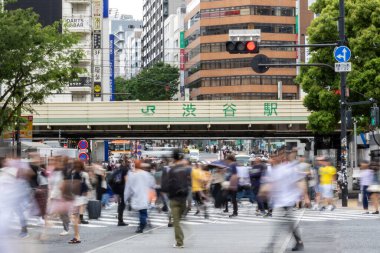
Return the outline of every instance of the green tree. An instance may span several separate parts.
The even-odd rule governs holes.
[[[121,77],[116,77],[115,80],[115,91],[116,95],[115,96],[115,100],[118,101],[128,100],[127,88],[128,82],[130,80],[126,80]]]
[[[380,101],[380,0],[369,0],[365,1],[357,0],[345,0],[346,22],[346,33],[348,46],[352,51],[352,57],[351,59],[353,71],[347,74],[347,85],[350,91],[350,96],[347,101],[362,101],[370,98],[374,98]],[[335,72],[325,68],[311,67],[306,67],[301,69],[301,73],[296,80],[307,94],[304,100],[304,104],[311,112],[309,120],[308,128],[314,132],[323,134],[330,133],[336,129],[340,120],[339,92],[340,86],[340,76]],[[309,43],[320,43],[335,42],[339,40],[337,26],[337,21],[339,14],[339,0],[317,0],[312,6],[312,10],[319,15],[312,23],[308,29]],[[334,66],[335,61],[333,55],[334,48],[315,48],[311,50],[311,62],[316,63],[327,63]],[[356,106],[352,108],[354,117],[359,121],[359,125],[362,129],[368,128],[369,122],[369,106]]]
[[[17,122],[21,113],[32,112],[31,104],[41,104],[47,96],[53,93],[59,92],[74,78],[84,70],[76,66],[84,53],[80,50],[69,49],[78,42],[78,38],[69,32],[60,33],[60,25],[58,22],[52,25],[43,27],[38,21],[38,15],[30,9],[17,9],[19,10],[6,11],[0,12],[0,84],[2,84],[2,91],[0,95],[0,136],[5,129],[13,128],[15,122]]]
[[[174,95],[178,92],[179,76],[179,72],[178,68],[161,62],[156,64],[149,68],[144,69],[135,77],[127,81],[127,93],[130,93],[130,99],[138,99],[143,101],[158,100],[171,100]]]

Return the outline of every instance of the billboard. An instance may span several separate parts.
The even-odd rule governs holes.
[[[114,46],[115,40],[115,36],[112,34],[110,34],[110,91],[111,95],[110,97],[110,101],[115,101],[115,82],[114,69],[115,55]]]
[[[22,141],[29,140],[31,141],[33,136],[33,116],[21,116],[22,119],[20,123],[20,138]],[[8,132],[4,132],[3,137],[4,140],[7,141],[12,141],[14,137],[15,133],[15,131],[6,131]]]

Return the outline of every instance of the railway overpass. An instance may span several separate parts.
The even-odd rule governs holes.
[[[33,138],[79,138],[103,139],[126,138],[134,138],[138,139],[149,138],[210,138],[236,138],[279,137],[307,137],[313,134],[306,129],[308,112],[301,100],[254,100],[220,101],[138,101],[49,103],[34,106],[35,112],[33,116]]]

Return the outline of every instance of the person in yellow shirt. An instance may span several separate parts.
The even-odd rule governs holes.
[[[321,166],[319,169],[320,185],[319,189],[321,193],[322,199],[322,201],[327,201],[328,206],[327,209],[332,211],[336,208],[333,204],[333,184],[336,178],[336,169],[335,167],[331,165],[331,163],[327,157],[322,157],[324,158],[320,160]],[[325,209],[324,205],[321,209]]]
[[[195,214],[196,215],[200,214],[200,209],[204,210],[204,214],[205,218],[208,218],[207,208],[205,202],[207,199],[207,197],[205,193],[206,189],[207,181],[207,177],[206,173],[202,169],[201,165],[198,162],[193,168],[191,173],[193,198],[196,204],[197,210]]]

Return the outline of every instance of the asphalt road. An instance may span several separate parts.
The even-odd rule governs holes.
[[[71,245],[67,243],[71,235],[63,237],[58,235],[61,229],[59,220],[49,229],[45,240],[38,240],[42,228],[35,225],[31,219],[30,237],[22,240],[17,239],[17,222],[14,223],[7,239],[0,238],[2,243],[7,242],[11,245],[9,253],[29,252],[33,253],[50,252],[58,253],[71,252],[100,252],[104,253],[133,252],[142,253],[161,252],[166,253],[175,252],[180,249],[173,249],[174,237],[173,229],[167,227],[166,214],[154,211],[150,212],[150,221],[152,225],[144,234],[134,234],[138,220],[134,212],[126,212],[125,217],[130,226],[126,227],[116,227],[116,209],[103,211],[102,217],[98,220],[91,220],[89,225],[82,225],[81,230],[82,243],[77,245]],[[238,217],[230,218],[219,210],[210,209],[210,219],[206,220],[201,216],[195,216],[193,210],[184,221],[185,248],[180,250],[186,252],[209,253],[207,252],[229,253],[233,252],[246,253],[262,252],[268,243],[277,224],[284,222],[284,218],[275,214],[273,218],[264,218],[255,216],[255,207],[244,202],[240,208]],[[380,242],[377,238],[380,224],[380,215],[362,215],[360,210],[339,208],[332,212],[328,211],[323,212],[307,210],[296,211],[295,216],[299,221],[305,245],[305,252],[353,253],[360,252],[380,252]],[[277,243],[276,253],[288,252],[293,244],[288,232],[284,232],[276,239]]]

